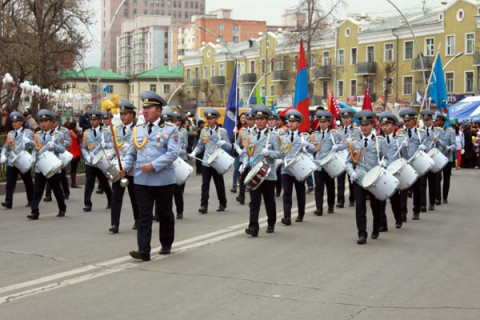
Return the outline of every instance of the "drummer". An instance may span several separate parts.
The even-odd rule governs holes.
[[[245,149],[246,141],[246,137],[250,134],[256,132],[255,119],[251,109],[250,109],[245,112],[247,119],[247,127],[241,129],[239,137],[236,142],[234,146],[239,158],[241,163],[243,156],[247,151]],[[245,178],[249,171],[249,167],[242,167],[242,173],[240,177],[239,184],[239,194],[236,198],[236,201],[243,205],[245,201],[245,195],[246,187],[244,182]]]
[[[379,121],[380,121],[382,130],[385,136],[386,153],[385,157],[389,164],[401,157],[398,152],[399,144],[397,137],[395,135],[395,128],[398,124],[398,118],[390,112],[382,112],[379,116]],[[398,189],[390,198],[391,207],[395,220],[395,227],[398,229],[402,227],[402,218],[401,197],[400,192]],[[381,225],[379,229],[380,232],[384,232],[388,231],[388,226],[386,214],[386,201],[382,201]]]
[[[38,113],[40,129],[34,136],[35,147],[32,156],[36,159],[45,152],[53,152],[57,158],[59,154],[65,152],[65,146],[62,142],[63,135],[59,132],[54,130],[53,124],[56,115],[46,109],[41,109]],[[47,181],[49,181],[58,205],[59,211],[56,217],[64,217],[66,212],[66,207],[62,190],[60,186],[60,176],[61,170],[59,170],[48,179],[41,173],[39,168],[35,165],[35,174],[34,191],[31,209],[31,214],[27,216],[28,219],[33,220],[37,220],[39,216],[39,206]]]
[[[314,174],[315,180],[315,195],[316,209],[313,213],[317,216],[323,216],[323,202],[325,185],[327,190],[327,195],[328,213],[333,214],[334,212],[335,196],[335,180],[329,176],[327,172],[321,167],[320,162],[331,152],[335,152],[339,150],[343,150],[343,145],[336,130],[328,129],[333,117],[332,113],[320,109],[315,115],[318,120],[319,127],[311,136],[311,144],[308,151],[315,154],[316,170]]]
[[[371,236],[372,239],[377,239],[379,235],[380,222],[381,218],[382,202],[375,197],[372,193],[362,187],[362,182],[365,174],[378,165],[378,158],[382,159],[386,154],[386,147],[383,137],[377,137],[373,131],[374,126],[373,122],[376,116],[375,113],[368,110],[363,110],[355,114],[360,123],[361,136],[353,140],[349,143],[349,154],[347,159],[346,168],[351,180],[354,184],[355,191],[354,191],[356,206],[356,221],[359,238],[356,243],[360,245],[365,244],[368,236],[367,230],[366,207],[367,194],[369,196],[373,219],[373,228]],[[380,166],[387,167],[387,160],[381,160]]]
[[[14,164],[14,158],[22,152],[30,152],[34,146],[33,133],[30,129],[23,128],[24,116],[19,112],[14,111],[10,113],[9,117],[10,117],[13,129],[7,134],[6,141],[2,149],[0,159],[0,163],[7,163],[6,170],[6,188],[5,201],[0,204],[7,209],[12,209],[13,197],[16,186],[18,175],[20,174],[25,186],[27,198],[27,207],[31,206],[33,195],[33,183],[31,174],[31,170],[27,170],[24,174],[17,169]]]
[[[178,128],[180,149],[179,154],[179,158],[185,161],[188,161],[187,155],[188,137],[188,133],[186,129],[182,127],[182,118],[180,114],[176,112],[162,111],[162,117],[165,122],[170,122],[175,124]],[[176,219],[183,219],[184,206],[184,202],[183,195],[185,187],[185,182],[181,186],[175,184],[174,197],[175,204],[176,208]]]
[[[339,116],[341,117],[342,125],[338,130],[338,134],[341,141],[343,145],[343,149],[348,150],[348,148],[350,141],[359,137],[360,137],[360,130],[355,125],[353,121],[354,110],[348,107],[345,107],[340,111]],[[337,208],[343,208],[345,200],[345,184],[346,172],[337,177]],[[354,195],[354,185],[349,178],[349,207],[353,207],[355,198]]]
[[[397,136],[401,145],[400,155],[406,160],[411,159],[419,149],[424,151],[428,148],[422,143],[425,138],[425,131],[417,127],[417,112],[410,109],[406,109],[399,112],[404,122],[404,128],[397,131]],[[413,220],[418,220],[420,215],[421,205],[421,185],[423,177],[419,177],[412,187],[413,193]],[[402,221],[406,223],[408,210],[407,205],[407,190],[401,192],[402,204],[402,215],[403,213]]]
[[[244,167],[248,167],[252,168],[261,161],[266,162],[272,169],[275,159],[281,159],[283,154],[280,148],[280,140],[278,135],[269,131],[267,127],[267,118],[271,115],[271,111],[265,105],[255,105],[252,110],[255,117],[257,132],[250,133],[247,137],[245,146],[247,152],[244,153],[242,161]],[[249,226],[245,229],[245,233],[254,237],[258,237],[259,227],[258,221],[262,195],[264,200],[266,209],[268,225],[266,229],[266,233],[273,233],[276,221],[276,206],[274,194],[274,188],[277,177],[275,170],[270,170],[267,176],[261,185],[254,190],[250,190],[250,201],[249,205],[250,211]]]
[[[70,137],[69,130],[66,128],[60,125],[61,121],[61,116],[57,114],[54,121],[53,126],[54,124],[54,130],[59,132],[63,135],[62,140],[66,150],[70,147],[72,143]],[[63,191],[65,201],[68,200],[70,195],[70,191],[66,172],[66,168],[62,168],[61,173],[61,187]],[[48,202],[52,202],[51,193],[51,187],[49,182],[47,182],[45,194],[43,201]]]
[[[427,181],[428,183],[428,191],[429,205],[428,210],[433,211],[435,202],[436,192],[436,173],[429,171],[422,180],[421,185],[421,211],[426,213],[427,191]],[[425,153],[429,151],[436,146],[434,140],[435,135],[439,133],[437,129],[433,125],[433,116],[436,114],[430,110],[423,110],[419,113],[423,121],[425,133],[425,137],[423,143],[426,147]]]
[[[100,127],[100,122],[103,114],[98,110],[91,110],[87,113],[92,127],[84,131],[82,146],[81,145],[82,154],[85,160],[85,170],[86,182],[84,196],[84,203],[83,212],[90,212],[92,209],[92,205],[91,196],[93,192],[95,184],[95,179],[98,178],[100,184],[105,192],[107,199],[107,209],[111,209],[111,203],[112,191],[109,183],[104,173],[99,168],[95,167],[93,161],[95,157],[100,153],[105,157],[106,151],[113,148],[113,142],[111,132],[107,131],[102,131]]]
[[[442,170],[437,173],[436,185],[436,190],[437,194],[436,199],[436,203],[437,205],[441,204],[441,196],[443,199],[443,204],[448,204],[448,196],[450,187],[450,183],[451,171],[454,164],[454,160],[453,153],[456,152],[456,140],[455,131],[450,127],[446,127],[445,124],[447,117],[440,113],[436,113],[435,118],[435,125],[439,130],[439,134],[434,140],[438,149],[448,158],[448,162],[446,166]],[[443,189],[441,185],[441,184],[442,176],[443,175]],[[444,193],[442,195],[442,188]]]
[[[129,148],[133,142],[132,133],[135,126],[135,111],[136,107],[128,101],[122,99],[119,104],[120,112],[120,119],[122,123],[114,129],[116,140],[112,143],[116,143],[119,151],[120,159],[123,160]],[[121,184],[121,180],[112,183],[111,220],[111,226],[108,231],[114,234],[118,233],[119,229],[121,213],[125,188]],[[134,192],[134,168],[126,173],[125,178],[128,179],[128,183],[127,187],[133,213],[134,221],[133,230],[137,230],[137,222],[139,214],[136,199]],[[116,164],[119,160],[116,157],[111,161]]]
[[[270,116],[269,117],[268,121],[267,126],[271,132],[273,132],[279,135],[280,136],[285,134],[289,130],[286,128],[280,129],[278,125],[280,118],[279,114],[276,111],[272,110],[272,115]],[[282,174],[281,169],[281,165],[276,164],[276,173],[278,178],[275,185],[276,192],[275,193],[275,197],[279,197],[281,193],[282,189],[282,185],[283,185],[281,177]],[[281,160],[277,160],[280,162],[281,164]]]
[[[218,148],[222,148],[228,151],[232,149],[232,145],[229,141],[228,133],[225,129],[218,126],[217,122],[220,115],[216,109],[212,108],[207,108],[204,113],[204,115],[207,119],[208,126],[201,130],[199,140],[195,148],[188,156],[190,158],[195,158],[196,155],[204,152],[202,163],[202,180],[201,205],[197,212],[204,214],[208,212],[208,204],[210,184],[211,179],[213,178],[219,202],[219,206],[216,212],[221,212],[225,211],[227,204],[224,179],[223,180],[223,175],[219,174],[215,169],[209,166],[208,161],[209,159]]]

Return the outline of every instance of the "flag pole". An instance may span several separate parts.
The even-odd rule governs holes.
[[[425,90],[424,95],[420,109],[419,113],[420,112],[423,110],[425,103],[425,101],[428,97],[428,92],[431,82],[432,74],[437,60],[439,55],[441,42],[439,44],[434,61],[433,62],[430,76],[428,81],[427,86]],[[417,125],[418,127],[418,123],[417,121]]]

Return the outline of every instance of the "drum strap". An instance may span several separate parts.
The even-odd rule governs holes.
[[[95,147],[95,144],[89,145],[87,137],[87,132],[86,130],[83,134],[84,140],[88,150],[90,150]]]
[[[41,149],[43,147],[43,143],[38,144],[40,143],[38,143],[37,134],[35,134],[34,137],[35,148],[37,151]]]
[[[15,138],[12,138],[11,136],[12,132],[11,131],[8,135],[8,140],[7,138],[8,145],[11,149],[15,144]]]
[[[256,148],[256,144],[254,144],[252,148],[250,145],[250,135],[247,135],[246,140],[246,144],[247,150],[249,157],[253,157],[252,156]]]
[[[353,144],[354,146],[354,140],[350,141],[350,153],[353,160],[356,165],[359,162],[361,154],[364,149],[363,147],[360,148],[357,154],[355,154]]]

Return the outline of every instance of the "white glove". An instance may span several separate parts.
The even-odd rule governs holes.
[[[270,149],[269,151],[266,147],[265,149],[263,149],[261,153],[263,155],[261,156],[267,157],[269,155],[270,151]]]
[[[276,159],[275,162],[276,165],[278,166],[282,165],[283,161],[282,159]]]
[[[337,145],[333,145],[332,147],[332,151],[334,151],[334,152],[338,151],[338,146]]]
[[[309,147],[310,145],[311,144],[307,141],[303,140],[302,142],[301,140],[301,146],[304,147]]]
[[[238,128],[235,126],[233,130],[233,134],[235,135],[238,131]]]
[[[404,147],[407,147],[408,145],[408,140],[406,139],[404,139],[402,143],[403,148]]]
[[[358,179],[359,178],[357,173],[356,172],[352,172],[352,174],[350,176],[350,181],[353,183],[357,181]]]
[[[46,145],[46,147],[50,150],[54,148],[55,144],[53,141],[49,141]]]
[[[222,147],[227,144],[227,142],[222,140],[220,140],[217,142],[217,146],[220,147]]]
[[[446,146],[445,149],[447,151],[451,151],[452,147],[451,149],[451,146]]]
[[[382,159],[379,164],[381,167],[386,168],[387,166],[388,165],[386,160]]]
[[[461,155],[464,155],[465,151],[465,149],[461,149]]]
[[[240,165],[239,169],[239,173],[243,173],[245,169],[245,165],[243,164],[241,165]]]
[[[196,154],[195,152],[192,152],[186,156],[190,159],[191,159],[195,158]]]
[[[352,139],[351,138],[347,138],[346,140],[346,144],[350,144],[350,143]]]
[[[91,155],[87,155],[86,159],[85,159],[87,163],[91,163],[92,161],[92,156]]]
[[[420,150],[425,151],[426,151],[427,147],[423,144],[420,144],[419,147]]]
[[[240,158],[244,153],[245,152],[241,149],[239,149],[238,148],[237,153]]]
[[[7,157],[6,156],[2,154],[0,158],[0,163],[3,164],[7,161]]]

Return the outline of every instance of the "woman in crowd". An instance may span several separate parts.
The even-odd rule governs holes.
[[[455,126],[456,141],[457,159],[456,168],[458,171],[461,167],[462,157],[462,152],[464,152],[465,141],[464,134],[460,129],[458,125]]]
[[[82,142],[81,135],[77,129],[77,126],[75,122],[71,122],[69,128],[69,133],[72,143],[68,150],[73,155],[73,159],[71,160],[70,167],[71,184],[71,188],[80,188],[76,181],[76,176],[78,164],[81,158],[81,146]]]

